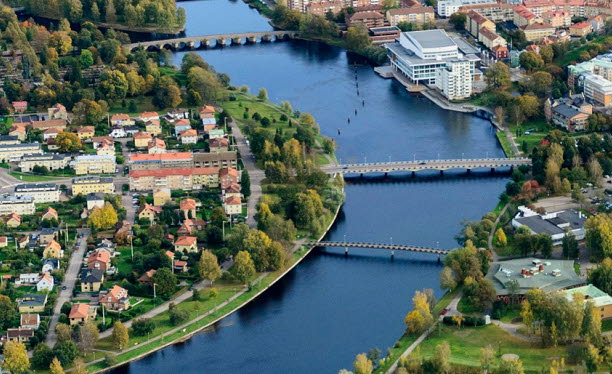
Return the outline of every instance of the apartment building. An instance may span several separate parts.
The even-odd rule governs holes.
[[[193,168],[193,158],[191,152],[176,152],[174,153],[144,154],[132,154],[129,159],[130,169],[133,170],[156,169],[179,168]]]
[[[5,194],[0,196],[0,215],[5,215],[13,213],[20,215],[29,215],[34,214],[35,210],[35,206],[34,199],[30,196],[18,196]]]
[[[555,10],[550,10],[543,13],[541,17],[544,22],[549,24],[556,28],[565,28],[569,27],[572,23],[572,18],[569,11],[560,9]]]
[[[519,5],[514,8],[513,22],[517,27],[521,27],[533,24],[541,20],[540,17],[533,12],[529,9],[523,6]]]
[[[450,17],[454,13],[458,12],[461,7],[473,5],[494,4],[498,2],[494,0],[439,0],[437,4],[437,12],[440,17]]]
[[[18,166],[25,172],[31,172],[35,166],[44,167],[51,171],[54,170],[59,170],[63,169],[68,166],[71,158],[71,156],[66,154],[44,153],[40,153],[38,154],[28,154],[21,156]]]
[[[59,202],[61,192],[58,185],[53,183],[40,183],[38,184],[22,184],[15,186],[14,192],[16,197],[30,196],[33,198],[35,203],[50,203]]]
[[[472,77],[470,72],[471,68],[471,63],[469,60],[459,59],[455,59],[447,62],[445,67],[436,71],[436,87],[450,100],[455,100],[467,98],[472,94]]]
[[[224,151],[226,152],[204,153],[193,153],[193,167],[200,168],[214,167],[219,168],[231,167],[232,168],[237,168],[238,157],[236,151]]]
[[[541,23],[535,23],[528,25],[521,27],[521,28],[525,34],[526,40],[532,42],[538,42],[555,33],[556,29],[549,24]]]
[[[421,25],[431,23],[433,23],[435,18],[434,15],[434,8],[429,6],[426,7],[422,6],[413,6],[415,7],[403,8],[391,9],[386,12],[386,18],[390,26],[397,26],[398,23],[402,22],[406,22],[410,23],[414,25]]]
[[[466,26],[468,31],[474,38],[479,39],[480,31],[482,29],[488,29],[495,32],[495,23],[479,13],[475,11],[469,11],[467,14],[467,19]]]
[[[41,147],[39,143],[20,143],[18,144],[0,144],[0,162],[15,162],[19,160],[23,155],[28,154],[37,153],[41,153]]]
[[[161,188],[167,188],[171,190],[180,189],[186,190],[201,189],[206,187],[213,188],[218,186],[219,180],[219,168],[195,168],[152,170],[132,170],[129,174],[130,191],[150,191]]]
[[[92,193],[96,193],[111,194],[115,193],[115,186],[112,178],[105,177],[91,176],[84,177],[79,177],[73,178],[72,183],[72,195],[76,195],[80,194],[85,195]]]
[[[612,81],[606,79],[598,75],[591,73],[585,73],[583,87],[585,96],[587,100],[597,106],[601,106],[608,107],[612,105]]]
[[[96,174],[115,173],[116,165],[116,157],[109,155],[83,155],[81,156],[77,156],[71,164],[77,175]]]
[[[503,22],[512,21],[514,17],[514,13],[513,6],[509,4],[501,3],[494,3],[490,4],[479,4],[462,6],[458,11],[463,12],[475,11],[486,17],[492,21],[496,23]]]

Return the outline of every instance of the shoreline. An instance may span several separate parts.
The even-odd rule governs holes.
[[[112,369],[120,367],[141,359],[156,352],[175,344],[182,343],[192,338],[192,337],[208,328],[242,308],[258,297],[279,281],[299,264],[309,255],[316,246],[312,245],[312,241],[301,245],[308,248],[305,253],[266,286],[244,302],[228,311],[210,322],[185,335],[146,352],[140,354],[123,362],[110,366],[92,371],[93,374],[102,373],[106,372]],[[339,212],[345,201],[338,205],[329,224],[316,241],[317,242],[324,238],[336,222]],[[226,301],[226,305],[245,293],[245,291],[241,291]],[[95,364],[99,362],[103,362],[104,358],[89,362],[87,366]],[[178,326],[184,329],[191,325],[198,322],[193,320],[188,325]],[[264,279],[267,275],[262,274],[258,279],[258,282]],[[204,318],[208,315],[204,314],[200,318]],[[213,312],[212,309],[209,313]]]

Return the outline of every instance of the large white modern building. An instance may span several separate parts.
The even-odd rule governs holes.
[[[475,63],[480,60],[476,55],[462,53],[456,42],[443,30],[439,29],[418,31],[400,33],[400,42],[385,44],[390,56],[391,68],[406,77],[413,84],[424,84],[437,88],[448,98],[452,100],[469,97],[472,93],[473,79],[476,72]]]
[[[15,196],[20,197],[27,196],[31,196],[34,200],[35,203],[44,203],[59,202],[61,192],[58,185],[53,183],[42,183],[38,184],[22,184],[15,186]]]
[[[440,17],[450,17],[454,13],[458,12],[461,7],[465,6],[474,5],[491,4],[495,4],[498,2],[495,0],[439,0],[437,4],[437,12]]]

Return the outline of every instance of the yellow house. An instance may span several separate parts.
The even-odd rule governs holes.
[[[486,17],[475,11],[471,10],[467,13],[468,21],[468,30],[472,36],[479,40],[480,30],[484,28],[495,31],[495,23],[494,23]]]
[[[105,177],[90,176],[86,177],[77,177],[72,180],[72,194],[75,195],[81,194],[86,195],[90,193],[95,193],[114,194],[115,190],[115,186],[111,177]]]
[[[161,213],[162,209],[162,208],[156,206],[150,205],[145,203],[143,207],[141,209],[138,214],[138,218],[141,219],[146,219],[152,222],[156,219],[157,215],[157,214]]]
[[[95,319],[97,312],[97,308],[86,303],[78,303],[73,305],[70,311],[69,315],[70,325],[81,324]]]
[[[82,155],[77,157],[71,164],[74,168],[77,175],[92,174],[110,174],[115,173],[116,164],[116,160],[115,156],[105,155]]]
[[[535,23],[521,27],[524,32],[527,41],[532,42],[536,42],[540,41],[549,36],[555,33],[556,29],[549,24],[541,23]]]
[[[54,258],[58,259],[63,257],[63,252],[61,245],[56,241],[54,240],[49,243],[46,246],[43,252],[43,258]]]
[[[152,120],[146,123],[146,131],[151,134],[151,135],[156,136],[160,135],[162,132],[162,128],[159,120]]]
[[[77,129],[77,136],[82,140],[89,139],[93,138],[95,134],[95,130],[93,126],[85,126]]]
[[[584,296],[584,302],[592,302],[593,307],[600,316],[602,320],[611,319],[612,317],[612,297],[603,291],[592,285],[588,285],[580,287],[574,288],[563,291],[567,299],[573,300],[574,294],[579,294]]]
[[[23,123],[19,123],[17,124],[13,124],[9,132],[9,135],[13,136],[17,136],[20,141],[23,142],[26,140],[27,133],[25,124]]]
[[[18,309],[19,313],[40,313],[44,312],[45,307],[47,300],[47,294],[25,294],[22,298],[17,300],[18,304]]]
[[[20,225],[21,225],[22,220],[21,216],[16,213],[12,213],[5,217],[5,222],[7,227],[10,228],[16,228]]]
[[[151,134],[147,132],[143,132],[141,131],[133,135],[134,140],[134,144],[136,148],[145,148],[147,147],[149,142],[152,138]]]
[[[172,201],[171,196],[171,190],[167,188],[160,188],[162,189],[158,189],[153,192],[154,205],[160,207],[171,201]]]
[[[192,252],[197,252],[197,238],[192,236],[180,236],[174,244],[175,252],[185,252],[183,251]]]

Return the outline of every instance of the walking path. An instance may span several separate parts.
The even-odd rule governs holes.
[[[90,234],[90,229],[88,228],[76,230],[81,238],[76,240],[78,240],[77,245],[70,258],[62,286],[60,291],[50,320],[48,332],[45,342],[48,346],[53,347],[57,340],[55,328],[58,323],[63,304],[70,301],[72,296],[76,281],[81,268],[84,255],[87,248],[87,239]]]
[[[502,209],[497,217],[491,230],[488,237],[488,249],[490,252],[492,256],[492,260],[494,261],[498,261],[499,260],[499,256],[498,255],[495,251],[493,247],[493,240],[495,231],[500,221],[502,216],[503,216],[510,205],[512,201],[510,200]]]
[[[495,320],[491,323],[501,328],[505,331],[514,336],[520,339],[529,341],[534,342],[539,342],[540,340],[539,338],[528,336],[521,334],[518,330],[527,326],[520,324],[512,324],[503,322],[498,320]]]

